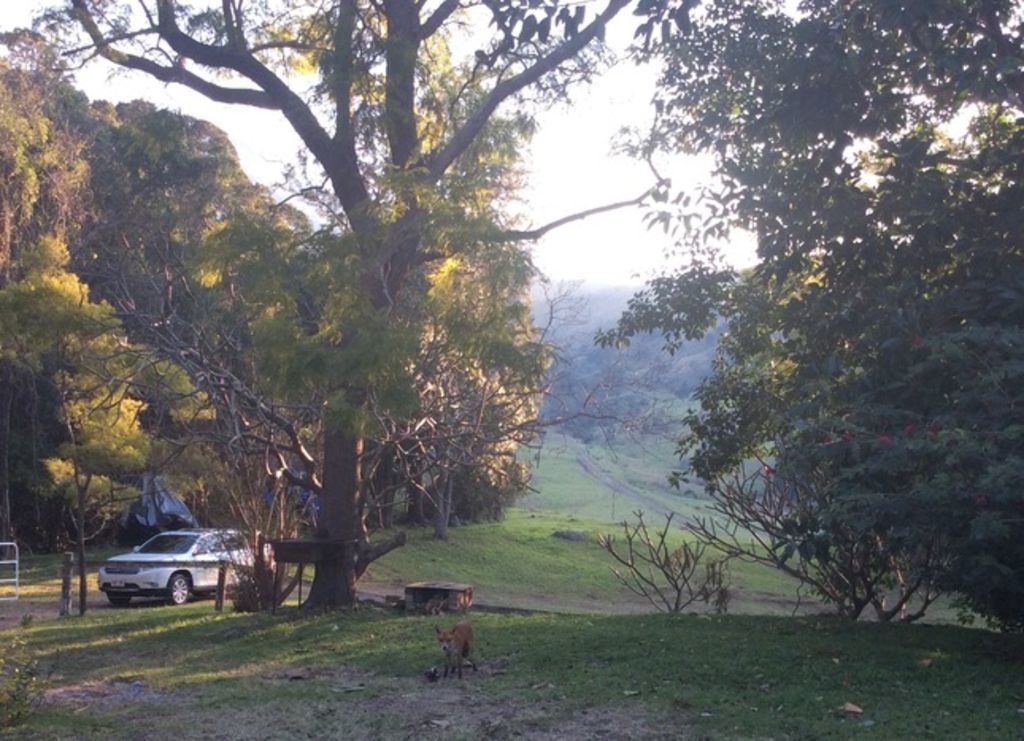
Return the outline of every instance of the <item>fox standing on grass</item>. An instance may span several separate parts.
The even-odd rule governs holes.
[[[457,623],[451,630],[442,630],[439,626],[435,626],[438,641],[445,657],[445,666],[443,677],[447,679],[450,671],[453,675],[457,669],[458,677],[462,680],[463,663],[468,662],[475,672],[478,668],[469,656],[472,648],[473,638],[472,626],[467,621]]]

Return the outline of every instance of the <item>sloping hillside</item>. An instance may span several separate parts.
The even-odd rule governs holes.
[[[609,443],[598,441],[586,443],[568,434],[555,432],[547,435],[542,446],[533,457],[533,492],[523,500],[522,506],[582,516],[606,522],[617,522],[632,515],[637,508],[652,513],[676,512],[685,517],[703,509],[698,487],[688,486],[677,488],[668,485],[668,477],[676,465],[673,443],[666,439],[651,435]]]
[[[699,486],[675,488],[668,485],[668,476],[681,465],[674,451],[692,392],[709,371],[719,331],[701,341],[686,344],[671,356],[663,350],[660,336],[641,336],[624,349],[600,348],[593,342],[598,331],[612,328],[635,289],[627,286],[579,290],[571,298],[562,300],[555,312],[539,291],[535,298],[535,316],[539,323],[553,316],[548,336],[560,348],[550,374],[552,391],[541,412],[548,419],[565,420],[548,431],[538,449],[531,451],[534,492],[524,501],[525,506],[613,521],[629,517],[634,510],[663,513],[674,511],[686,516],[700,509]]]

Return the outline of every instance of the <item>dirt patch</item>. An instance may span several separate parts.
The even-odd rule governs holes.
[[[22,600],[0,601],[0,630],[14,627],[18,625],[57,617],[57,610],[56,603],[51,604],[34,601]]]
[[[59,591],[55,588],[53,596],[49,598],[31,597],[8,601],[0,601],[0,630],[12,628],[25,621],[30,622],[46,621],[58,618]],[[111,605],[103,593],[94,589],[89,592],[86,604],[87,612],[115,610],[154,609],[169,607],[166,601],[158,598],[134,598],[128,607],[116,607]],[[204,596],[195,599],[209,606],[212,613],[214,602],[212,597]],[[76,601],[72,611],[73,616],[78,614],[77,587],[74,596]]]
[[[352,667],[343,666],[328,668],[320,667],[314,668],[295,666],[288,666],[275,668],[259,676],[264,682],[288,682],[311,681],[322,683],[330,689],[338,691],[353,691],[362,690],[374,685],[378,678],[374,673]]]
[[[308,687],[310,699],[288,711],[273,703],[247,709],[220,707],[217,719],[205,720],[189,707],[189,715],[202,724],[212,739],[333,737],[364,739],[526,739],[531,740],[638,739],[685,738],[686,734],[677,721],[646,707],[639,711],[628,701],[620,707],[581,708],[563,699],[557,687],[549,684],[528,688],[541,699],[497,697],[488,691],[488,678],[504,673],[507,663],[499,659],[468,672],[463,680],[451,679],[431,682],[424,678],[385,677],[351,667],[332,668],[279,667],[259,677],[262,682]],[[336,699],[322,700],[326,688]]]
[[[645,712],[638,713],[631,707],[590,709],[573,707],[559,698],[557,688],[550,686],[539,688],[541,692],[550,693],[550,697],[534,702],[495,698],[484,693],[477,682],[468,678],[462,681],[443,681],[430,685],[405,683],[395,692],[372,699],[366,703],[365,710],[371,714],[399,712],[400,724],[398,730],[402,736],[431,736],[445,738],[591,739],[598,738],[633,739],[680,738],[678,730],[657,721]]]
[[[47,691],[44,696],[44,703],[55,704],[87,705],[102,704],[122,704],[126,702],[160,701],[168,697],[168,692],[150,687],[138,677],[119,676],[97,681],[91,681],[55,687]]]
[[[107,734],[107,738],[181,739],[181,719],[186,718],[190,728],[203,728],[203,737],[225,741],[247,739],[339,738],[358,739],[509,739],[582,741],[592,739],[642,740],[686,737],[685,728],[664,713],[625,702],[617,707],[581,708],[565,700],[553,684],[534,685],[530,698],[495,697],[488,689],[488,678],[504,672],[506,663],[498,659],[459,679],[430,682],[423,678],[387,677],[344,665],[330,669],[289,666],[277,667],[258,677],[258,682],[303,688],[298,701],[294,693],[280,693],[281,700],[274,700],[274,693],[257,693],[265,700],[255,704],[237,701],[211,703],[208,697],[184,691],[168,691],[151,687],[138,677],[124,676],[57,687],[47,692],[44,702],[52,706],[62,705],[77,713],[113,713],[131,718],[130,732]]]

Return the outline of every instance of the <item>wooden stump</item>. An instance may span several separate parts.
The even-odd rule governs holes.
[[[227,568],[226,564],[222,562],[219,566],[218,571],[218,577],[215,604],[215,612],[222,612],[225,600],[226,584],[226,576]]]

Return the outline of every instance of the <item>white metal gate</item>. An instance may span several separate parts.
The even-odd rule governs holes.
[[[19,551],[17,544],[13,542],[0,542],[0,600],[17,600],[19,595],[19,580],[20,576]],[[13,595],[10,591],[13,586]]]

